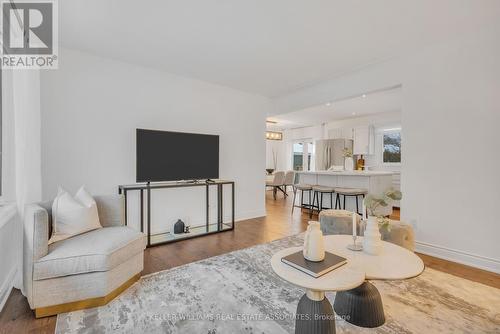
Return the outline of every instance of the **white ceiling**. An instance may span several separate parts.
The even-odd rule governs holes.
[[[170,72],[272,97],[280,95],[400,54],[408,53],[425,45],[440,42],[498,19],[500,12],[500,1],[493,0],[323,0],[124,0],[73,0],[59,2],[61,44],[66,47],[120,60],[165,70]]]
[[[268,117],[268,120],[275,122],[272,127],[276,129],[286,129],[317,125],[337,120],[362,117],[376,114],[392,112],[401,112],[402,104],[401,87],[387,90],[365,94],[340,101],[333,101],[329,103],[307,108],[289,113]]]

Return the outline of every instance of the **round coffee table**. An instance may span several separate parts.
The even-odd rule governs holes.
[[[324,236],[325,250],[347,258],[366,273],[366,279],[371,280],[396,280],[412,278],[421,274],[424,269],[424,263],[416,254],[400,246],[388,242],[382,241],[382,251],[380,255],[372,255],[368,254],[363,251],[352,251],[347,249],[347,245],[353,242],[352,236],[348,235],[330,235]],[[357,242],[362,244],[364,237],[358,237]]]
[[[296,322],[295,333],[307,334],[328,333],[328,334],[335,333],[335,315],[331,304],[325,296],[325,291],[341,291],[353,289],[362,284],[365,280],[365,272],[357,268],[350,262],[318,278],[315,278],[300,271],[282,262],[281,259],[286,256],[301,250],[303,247],[294,247],[281,250],[274,255],[271,260],[271,265],[275,273],[283,279],[295,285],[306,289],[306,293],[301,298],[297,307]]]
[[[330,235],[324,237],[325,247],[326,250],[347,258],[357,267],[365,271],[367,280],[400,280],[415,277],[422,273],[424,269],[424,264],[422,260],[412,252],[402,247],[388,242],[382,241],[382,252],[378,255],[371,255],[361,251],[352,251],[347,249],[347,245],[352,243],[352,236],[346,235]],[[353,289],[336,293],[334,304],[335,312],[345,320],[357,326],[371,328],[380,326],[385,323],[385,316],[381,296],[376,287],[368,281]],[[362,243],[363,239],[361,236],[357,242]]]
[[[348,259],[348,263],[319,278],[314,278],[282,262],[281,258],[303,248],[295,247],[282,250],[275,254],[271,260],[272,267],[278,276],[291,283],[306,289],[306,293],[301,299],[297,308],[296,333],[335,333],[334,320],[327,324],[314,321],[320,313],[330,313],[331,305],[324,296],[324,291],[337,291],[334,306],[336,313],[350,323],[363,327],[376,327],[381,325],[386,321],[380,294],[374,285],[364,280],[396,280],[412,278],[421,274],[424,269],[423,261],[411,251],[391,243],[382,241],[382,251],[380,255],[371,255],[361,251],[350,251],[346,246],[352,242],[352,235],[330,235],[324,237],[325,250],[344,257]],[[300,314],[309,314],[314,319],[306,321],[299,320]],[[357,242],[362,242],[363,238],[359,237]]]

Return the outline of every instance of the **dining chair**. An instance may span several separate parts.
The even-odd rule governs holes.
[[[285,175],[284,182],[284,190],[286,196],[287,194],[287,187],[289,186],[293,187],[295,179],[295,171],[287,171]]]
[[[277,196],[277,191],[280,190],[286,196],[287,196],[285,192],[282,188],[284,186],[285,176],[285,172],[283,171],[278,171],[274,173],[274,176],[272,181],[266,181],[266,187],[272,187],[274,200]]]

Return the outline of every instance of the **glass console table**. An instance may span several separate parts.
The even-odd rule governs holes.
[[[118,189],[118,193],[124,195],[125,201],[125,224],[128,225],[127,208],[127,193],[131,191],[139,191],[140,205],[140,229],[142,233],[146,231],[147,237],[147,247],[174,242],[205,235],[229,231],[234,229],[234,225],[235,213],[234,209],[235,201],[235,185],[234,181],[217,180],[211,181],[175,182],[134,184],[130,185],[119,185]],[[151,198],[154,190],[161,189],[187,188],[188,187],[206,187],[206,224],[201,226],[195,226],[190,228],[188,233],[176,234],[172,232],[165,232],[154,234],[151,233]],[[224,222],[223,199],[224,185],[230,186],[231,190],[231,217],[229,222]],[[217,219],[216,223],[210,223],[210,212],[209,208],[210,194],[210,187],[216,187],[217,195]],[[144,212],[146,213],[146,222],[144,222]],[[145,229],[144,223],[148,224]],[[144,198],[146,194],[146,201]]]

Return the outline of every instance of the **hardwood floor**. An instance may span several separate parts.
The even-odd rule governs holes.
[[[302,213],[296,208],[292,216],[291,211],[291,199],[284,200],[280,194],[277,200],[273,200],[271,192],[266,192],[266,199],[267,216],[238,222],[235,230],[146,249],[144,260],[144,275],[178,266],[228,252],[268,242],[302,232],[306,229],[309,218],[306,212]],[[54,333],[56,318],[55,316],[40,319],[34,319],[34,313],[30,310],[26,299],[18,290],[14,288],[0,316],[0,333]],[[461,277],[495,287],[500,289],[500,275],[420,254],[426,266]],[[390,218],[399,219],[399,209]]]

